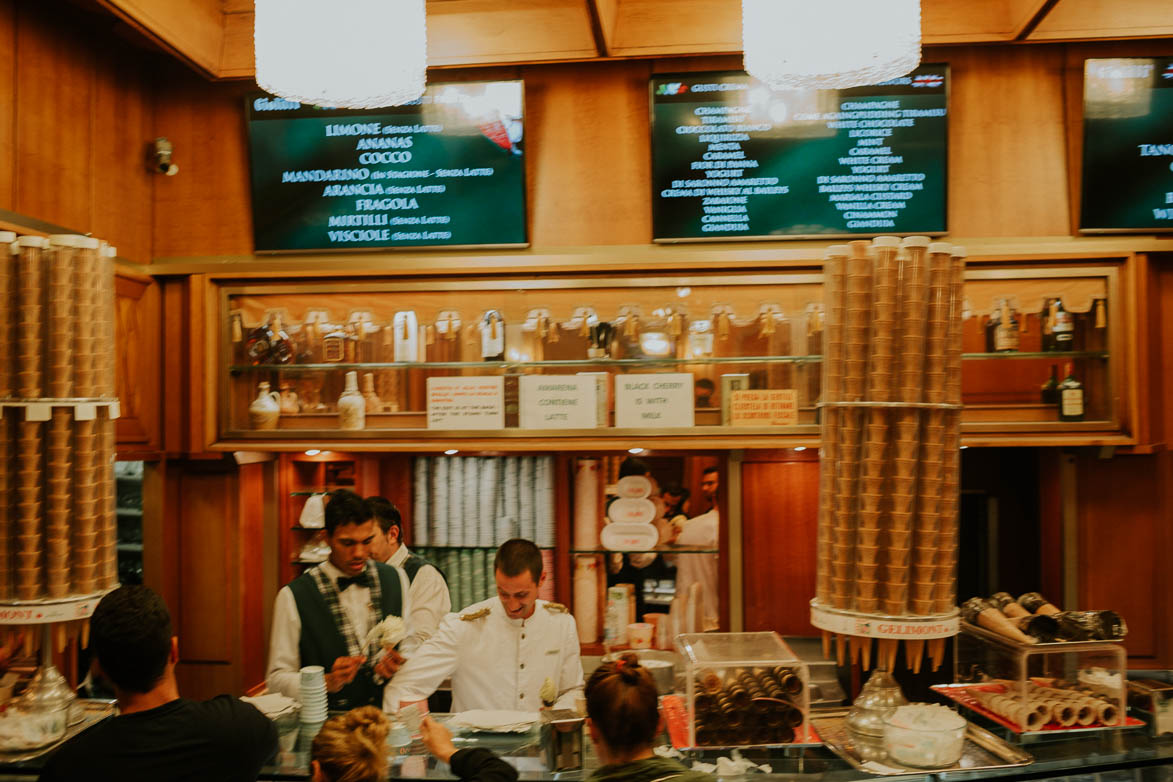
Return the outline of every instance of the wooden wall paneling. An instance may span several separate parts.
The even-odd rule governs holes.
[[[255,85],[236,83],[209,83],[173,64],[165,67],[156,93],[155,126],[158,135],[169,137],[175,147],[174,160],[181,172],[175,177],[158,177],[155,181],[154,258],[200,255],[252,255],[253,247],[249,189],[247,141],[243,110],[245,94],[256,89]]]
[[[650,145],[647,94],[648,64],[641,61],[531,67],[522,69],[526,85],[527,131],[529,135],[528,191],[531,243],[537,246],[647,243],[651,240],[650,179]]]
[[[1159,324],[1160,338],[1153,341],[1153,350],[1141,360],[1150,361],[1150,382],[1155,384],[1152,390],[1154,400],[1153,409],[1159,412],[1159,417],[1155,413],[1153,422],[1156,440],[1168,447],[1173,443],[1173,414],[1165,412],[1173,387],[1173,254],[1161,254],[1153,257],[1153,266],[1156,277],[1155,288],[1158,299],[1155,310]]]
[[[809,601],[815,594],[815,579],[818,500],[817,494],[819,464],[816,456],[800,458],[796,455],[786,460],[770,462],[747,461],[742,464],[742,508],[745,630],[775,630],[783,634],[809,635],[813,632],[809,620]]]
[[[225,471],[220,464],[203,465],[187,462],[181,476],[182,505],[179,509],[179,544],[180,596],[178,623],[182,657],[187,662],[230,663],[234,660],[235,637],[233,630],[238,613],[237,584],[240,550],[238,535],[240,484],[235,474]]]
[[[15,0],[0,0],[0,208],[12,210],[15,202],[14,183],[16,156],[15,138],[16,116],[16,82],[15,77],[17,46],[17,21]]]
[[[413,473],[414,457],[410,454],[397,453],[393,454],[378,454],[367,457],[359,457],[360,461],[369,462],[376,471],[371,480],[360,480],[364,496],[377,495],[387,498],[401,511],[403,540],[410,548],[412,544],[412,532],[414,528],[414,486]]]
[[[240,520],[238,533],[239,557],[234,571],[240,574],[241,680],[238,685],[242,692],[265,680],[269,636],[265,631],[266,596],[273,593],[266,589],[265,572],[265,532],[272,508],[265,488],[274,469],[274,462],[258,462],[239,466],[238,516]]]
[[[162,373],[162,396],[163,448],[169,455],[179,455],[186,451],[186,412],[190,407],[190,379],[187,375],[187,353],[186,348],[190,318],[187,297],[187,280],[182,278],[165,278],[161,280],[162,341],[166,348],[162,353],[161,361]]]
[[[1095,452],[1080,452],[1077,465],[1078,483],[1079,559],[1076,564],[1080,579],[1078,609],[1115,609],[1125,618],[1129,628],[1126,644],[1132,665],[1159,666],[1156,625],[1168,622],[1156,612],[1167,598],[1159,593],[1164,579],[1157,576],[1164,567],[1158,545],[1163,536],[1157,531],[1166,521],[1167,511],[1161,507],[1163,476],[1156,456],[1119,456],[1109,459],[1097,458]]]
[[[92,222],[86,227],[97,236],[117,246],[120,257],[139,263],[150,263],[151,245],[153,179],[162,177],[149,171],[146,164],[146,146],[154,140],[150,58],[136,49],[107,47],[94,60],[94,83],[92,152],[93,162],[93,197]]]
[[[951,67],[949,162],[949,232],[957,236],[1043,236],[1067,234],[1070,225],[1067,198],[1062,50],[1050,47],[1008,47],[948,48],[926,53],[926,61],[947,61]]]
[[[94,84],[94,50],[76,18],[55,16],[51,4],[21,3],[17,11],[17,31],[15,139],[16,153],[14,212],[81,231],[88,231],[92,223],[93,171],[92,147]]]
[[[576,454],[559,453],[554,455],[555,550],[554,554],[555,572],[548,577],[554,577],[555,601],[570,606],[573,592],[573,555],[569,553],[573,546],[572,518],[573,514],[573,491]]]
[[[694,0],[688,3],[668,2],[661,0],[623,0],[619,5],[612,38],[612,54],[622,56],[636,56],[723,52],[741,52],[742,38],[740,3],[735,0]]]
[[[178,558],[179,548],[177,540],[178,525],[173,522],[179,506],[179,485],[177,475],[171,474],[167,460],[145,462],[144,467],[143,490],[143,567],[144,583],[161,595],[174,615],[178,607],[178,591],[179,577]]]
[[[160,363],[162,359],[160,337],[159,286],[150,280],[118,274],[115,281],[116,299],[115,317],[116,345],[116,391],[121,407],[121,416],[116,423],[116,438],[119,455],[125,458],[135,454],[152,454],[160,451]]]

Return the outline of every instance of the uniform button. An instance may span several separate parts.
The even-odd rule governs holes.
[[[525,639],[526,636],[525,633],[522,633],[521,636],[522,639]]]
[[[521,663],[520,666],[521,669],[523,669],[525,668],[525,664],[523,663]]]

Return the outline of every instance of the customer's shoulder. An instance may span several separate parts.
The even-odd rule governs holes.
[[[230,695],[225,694],[203,701],[186,701],[184,705],[186,710],[215,720],[232,720],[246,722],[253,722],[268,721],[267,717],[254,706]]]

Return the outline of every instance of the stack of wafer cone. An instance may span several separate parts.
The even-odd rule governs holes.
[[[74,525],[72,561],[73,583],[75,592],[86,593],[95,592],[99,545],[101,538],[98,515],[99,469],[99,445],[94,420],[74,422]]]
[[[14,476],[12,470],[12,454],[11,415],[5,416],[0,409],[0,600],[14,599],[14,554],[17,540],[15,515],[16,509],[12,499],[14,494]]]
[[[72,547],[70,539],[73,510],[71,499],[74,485],[72,470],[72,416],[67,408],[56,408],[49,426],[45,464],[46,470],[44,524],[46,539],[46,574],[49,597],[57,598],[66,596],[70,591],[71,583],[69,563]]]
[[[821,472],[817,592],[818,603],[832,608],[873,615],[930,617],[954,612],[958,475],[959,413],[944,406],[960,403],[960,314],[962,263],[947,244],[931,244],[925,237],[880,237],[872,243],[860,242],[828,248],[826,259],[823,403],[823,468]],[[873,654],[870,639],[852,639],[849,659],[868,665]],[[881,639],[874,656],[885,667],[895,663],[898,641]],[[908,662],[918,669],[925,650],[924,640],[907,643]],[[927,643],[934,668],[943,662],[943,639]],[[839,639],[839,657],[843,660],[844,638]]]
[[[16,594],[18,599],[29,600],[44,596],[44,540],[40,522],[42,502],[41,484],[42,480],[41,423],[20,421],[16,423],[18,433],[13,463],[16,468],[17,545],[16,550]]]
[[[17,349],[16,362],[18,395],[24,398],[41,398],[44,394],[43,361],[44,292],[45,282],[43,254],[48,241],[40,237],[24,236],[17,240],[20,250],[17,263],[16,309],[17,317]]]
[[[98,262],[98,320],[100,337],[96,354],[99,376],[97,395],[106,398],[114,398],[116,393],[115,358],[114,352],[116,343],[115,322],[115,285],[114,260],[117,248],[103,244],[100,251],[100,258]]]
[[[77,238],[72,235],[55,235],[50,238],[49,250],[46,255],[46,297],[47,327],[45,332],[47,361],[46,366],[46,378],[47,396],[58,398],[68,398],[73,396],[73,359],[74,309],[77,292],[73,280]]]
[[[115,438],[114,420],[109,417],[108,410],[103,410],[97,423],[99,448],[97,518],[100,544],[97,548],[95,582],[98,589],[117,586],[117,532],[115,506],[116,499],[114,470]]]
[[[15,303],[14,294],[16,283],[14,253],[19,251],[15,234],[7,231],[0,231],[0,399],[7,398],[14,394],[14,364],[16,343],[13,316]]]
[[[95,330],[99,292],[97,288],[98,278],[96,271],[98,260],[96,247],[79,249],[76,255],[75,274],[77,289],[74,314],[75,331],[73,340],[76,396],[86,398],[94,397],[96,393],[95,353],[98,347]]]

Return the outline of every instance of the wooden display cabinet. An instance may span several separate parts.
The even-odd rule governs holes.
[[[365,488],[360,478],[360,457],[347,453],[321,451],[314,453],[282,454],[279,458],[279,475],[281,511],[279,574],[281,584],[288,583],[308,566],[320,561],[301,559],[302,548],[310,541],[324,539],[324,529],[302,527],[299,522],[307,500],[311,495],[338,489],[348,489],[362,495]]]
[[[219,327],[215,401],[216,447],[344,447],[350,450],[442,450],[446,447],[567,450],[618,447],[633,440],[660,448],[757,448],[817,444],[823,313],[821,275],[814,266],[805,269],[680,275],[654,273],[522,278],[507,274],[422,280],[341,277],[313,281],[240,283],[212,279],[212,304]],[[1012,262],[989,258],[970,259],[966,270],[963,381],[963,433],[968,444],[1132,444],[1134,355],[1125,347],[1131,309],[1123,286],[1132,256],[1089,260]],[[517,412],[520,377],[533,374],[603,377],[608,397],[591,429],[520,428]],[[614,382],[634,374],[684,373],[693,377],[692,427],[618,427]],[[427,387],[428,379],[448,376],[504,378],[505,428],[472,430],[428,428]],[[798,414],[787,424],[745,425],[731,418],[732,390],[793,391]],[[1068,363],[1085,388],[1086,412],[1083,421],[1060,421],[1056,406],[1043,401],[1041,390],[1053,367],[1062,382]],[[364,429],[340,430],[337,401],[348,372],[356,372],[370,397]],[[253,429],[248,409],[263,381],[286,403],[274,429]],[[1015,350],[993,340],[1005,300],[1016,326]],[[1073,338],[1062,342],[1047,338],[1055,299]],[[267,339],[281,349],[255,350],[250,341]]]

